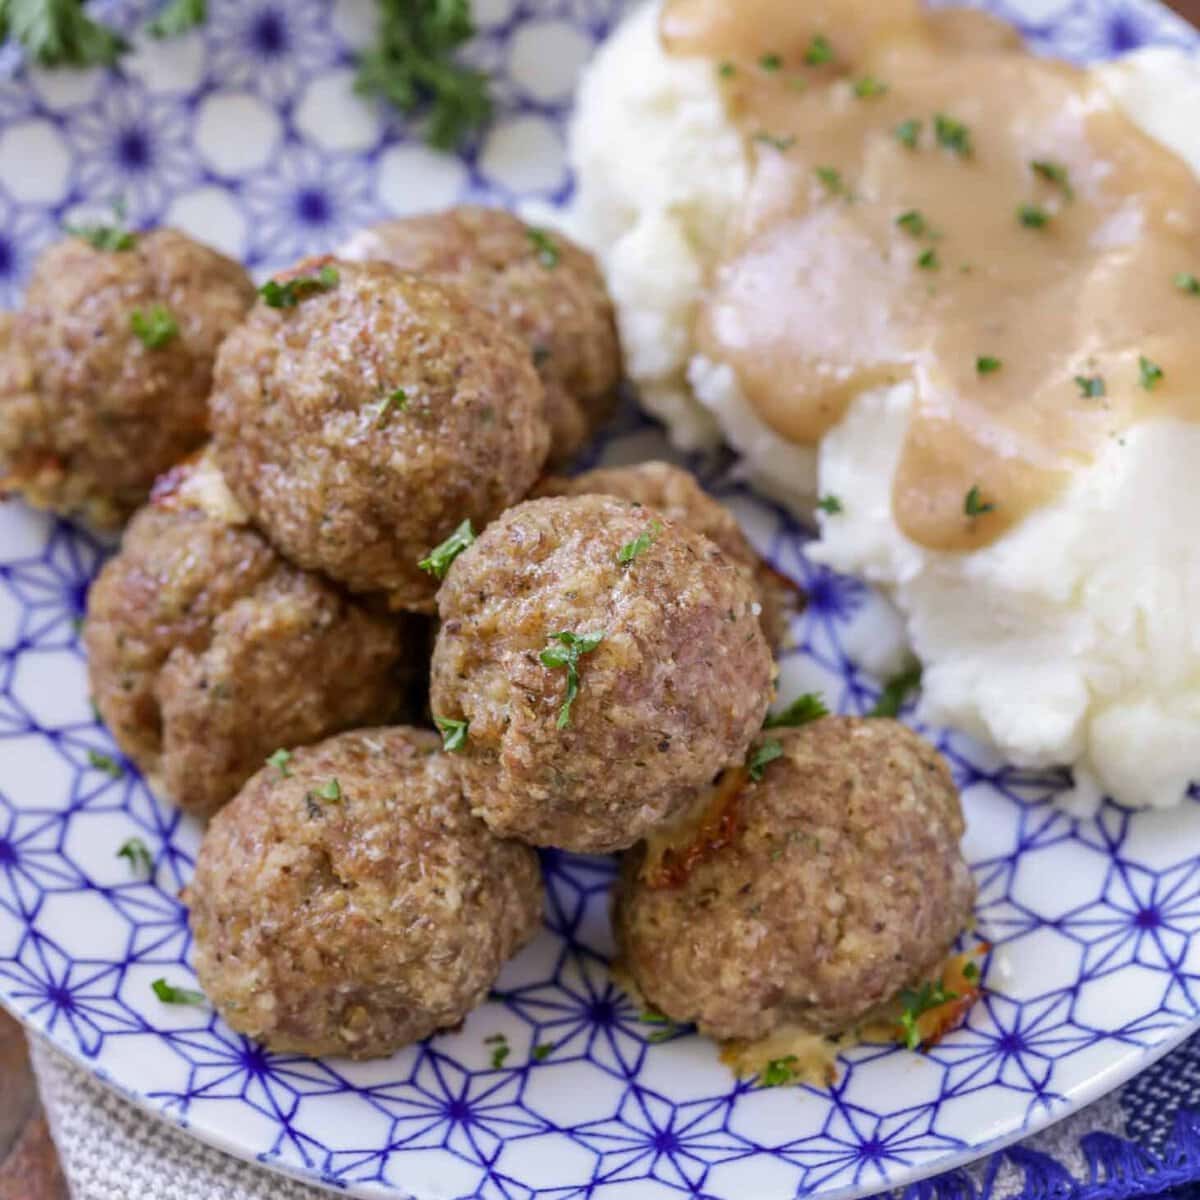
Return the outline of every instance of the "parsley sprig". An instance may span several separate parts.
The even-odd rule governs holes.
[[[292,278],[283,283],[273,279],[266,282],[259,289],[259,293],[265,303],[270,307],[281,309],[294,308],[308,295],[333,289],[340,281],[340,273],[332,266],[326,263],[317,272]]]
[[[173,985],[164,978],[157,978],[152,983],[152,989],[155,995],[162,1003],[174,1005],[186,1005],[199,1006],[207,1004],[206,997],[202,992]]]
[[[747,769],[751,780],[757,782],[762,779],[767,765],[784,754],[782,743],[775,739],[768,739],[760,744],[752,753],[747,762]]]
[[[459,555],[474,543],[475,536],[470,518],[461,523],[448,538],[430,552],[427,557],[419,561],[418,568],[440,580],[444,579],[450,568]]]
[[[829,711],[819,693],[806,693],[801,695],[784,709],[767,717],[763,725],[763,729],[790,728],[798,727],[829,715]]]
[[[433,720],[443,739],[443,749],[451,753],[458,752],[464,749],[467,742],[469,727],[469,721],[442,717],[435,715]]]
[[[617,554],[618,562],[623,565],[631,564],[652,545],[663,528],[661,522],[654,520],[651,525],[634,539],[622,545]]]
[[[153,875],[154,867],[152,857],[144,841],[137,837],[131,837],[124,842],[117,852],[117,857],[126,859],[132,872],[143,878],[148,878]]]
[[[921,666],[914,666],[894,677],[885,684],[875,704],[867,715],[871,717],[882,717],[893,718],[897,716],[910,695],[920,687],[922,676]]]
[[[179,327],[175,318],[164,305],[155,303],[148,310],[134,309],[130,315],[130,328],[147,349],[156,350],[163,348],[178,335]]]
[[[932,1010],[958,998],[956,993],[946,990],[941,982],[926,982],[918,990],[906,989],[899,994],[903,1007],[900,1017],[900,1024],[904,1034],[905,1046],[912,1051],[919,1048],[923,1039],[919,1026],[920,1017]]]
[[[560,631],[550,636],[549,643],[539,656],[542,664],[550,669],[567,668],[567,682],[566,697],[559,711],[556,723],[558,729],[564,729],[569,725],[572,706],[580,691],[579,662],[581,657],[594,651],[607,635],[604,631],[587,634],[578,634],[568,631]]]

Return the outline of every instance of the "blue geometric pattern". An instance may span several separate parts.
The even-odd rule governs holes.
[[[109,548],[87,532],[10,504],[0,510],[0,1000],[117,1086],[233,1152],[360,1194],[551,1200],[736,1196],[763,1200],[890,1187],[957,1164],[1095,1097],[1196,1026],[1200,1004],[1200,796],[1176,812],[1134,814],[1111,804],[1085,818],[1056,806],[1063,777],[1012,769],[955,733],[926,729],[952,764],[969,816],[967,850],[979,884],[978,931],[995,946],[987,963],[988,994],[964,1027],[921,1058],[881,1045],[850,1052],[833,1087],[765,1090],[734,1081],[702,1038],[646,1023],[608,974],[610,862],[548,851],[546,932],[505,969],[492,999],[462,1027],[381,1063],[353,1064],[272,1054],[227,1029],[208,1009],[160,1005],[149,986],[159,975],[189,985],[189,935],[178,893],[190,874],[200,829],[154,796],[116,750],[90,708],[78,631],[88,583]],[[0,81],[0,299],[15,304],[32,259],[63,221],[123,197],[135,222],[171,220],[263,269],[330,246],[369,220],[466,198],[557,203],[570,195],[561,135],[576,67],[621,14],[623,0],[476,0],[482,31],[470,53],[496,75],[499,109],[493,129],[458,158],[434,155],[399,118],[348,99],[352,56],[369,26],[370,0],[211,0],[208,28],[166,47],[139,48],[118,74],[35,72]],[[730,479],[725,461],[690,463],[743,520],[753,539],[811,598],[781,663],[784,694],[817,688],[842,711],[863,713],[874,703],[880,684],[860,663],[882,605],[867,587],[807,561],[807,530]],[[988,6],[1018,22],[1037,47],[1075,58],[1099,58],[1147,41],[1194,43],[1194,33],[1151,4],[1120,0],[1001,0]],[[666,453],[660,434],[629,407],[587,460],[619,461]],[[141,880],[115,852],[132,835],[150,847],[154,877]],[[96,6],[134,30],[140,7],[120,3]],[[1099,1160],[1116,1151],[1096,1141],[1087,1152]]]

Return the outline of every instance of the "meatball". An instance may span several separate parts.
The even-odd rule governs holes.
[[[393,719],[404,709],[408,646],[404,628],[387,614],[375,615],[318,576],[290,566],[246,522],[210,461],[178,467],[156,491],[155,501],[132,519],[118,554],[106,564],[90,591],[84,632],[93,700],[120,747],[164,793],[189,810],[209,814],[225,803],[276,747],[308,742],[353,726]]]
[[[377,263],[331,265],[318,262],[297,268],[294,278],[308,281],[285,308],[261,302],[222,346],[211,404],[217,457],[232,491],[280,551],[302,567],[322,571],[358,592],[385,591],[394,607],[432,613],[438,581],[417,565],[467,518],[478,528],[525,495],[541,470],[550,436],[543,414],[542,387],[525,348],[501,323],[473,305],[464,294]]]
[[[712,541],[649,510],[614,498],[594,496],[535,499],[511,509],[454,562],[439,596],[441,623],[432,664],[431,705],[435,717],[469,722],[461,755],[468,800],[496,833],[569,850],[602,852],[630,846],[658,822],[684,808],[721,768],[741,761],[762,722],[771,691],[773,663],[755,614],[756,600],[744,576]]]
[[[670,519],[703,534],[722,549],[730,561],[744,573],[758,593],[761,625],[768,642],[775,649],[786,636],[790,616],[803,605],[803,591],[765,563],[752,547],[732,513],[703,490],[690,472],[665,462],[650,461],[630,466],[595,469],[571,478],[549,477],[537,486],[536,495],[570,495],[603,494],[619,497],[657,510]]]
[[[459,286],[480,306],[507,323],[526,344],[545,385],[547,415],[552,435],[550,457],[553,464],[565,463],[612,414],[622,367],[613,307],[600,272],[592,256],[565,236],[530,227],[510,213],[494,208],[467,206],[444,212],[391,220],[357,234],[345,247],[347,258],[385,260],[400,268]]]
[[[23,310],[0,322],[0,487],[23,494],[30,503],[62,513],[77,513],[99,526],[118,526],[145,500],[155,477],[198,447],[207,438],[207,405],[217,347],[253,303],[254,287],[239,264],[175,231],[164,229],[129,237],[128,249],[99,250],[82,238],[70,238],[47,249],[36,263]]]
[[[845,1031],[900,990],[925,978],[941,963],[969,919],[975,890],[959,845],[964,826],[958,795],[941,755],[917,735],[893,720],[827,717],[802,728],[771,733],[782,753],[762,767],[759,782],[743,771],[715,791],[723,810],[691,828],[735,832],[671,846],[650,857],[644,845],[625,856],[614,904],[615,935],[624,965],[644,997],[676,1022],[695,1022],[703,1032],[717,1038],[759,1039],[784,1026],[821,1035]]]
[[[354,731],[295,752],[285,765],[264,767],[211,823],[201,846],[192,883],[185,894],[195,941],[196,969],[205,992],[231,1026],[278,1051],[374,1057],[458,1024],[484,999],[506,960],[535,935],[541,919],[542,889],[536,853],[518,843],[497,839],[468,810],[454,763],[431,732],[395,728]]]

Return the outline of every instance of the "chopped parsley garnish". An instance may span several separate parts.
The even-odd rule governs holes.
[[[122,225],[74,225],[68,224],[63,227],[66,233],[85,241],[95,249],[102,251],[115,252],[129,251],[135,248],[137,243],[136,235]]]
[[[814,66],[826,64],[833,61],[834,53],[832,45],[824,35],[818,34],[814,36],[804,54],[804,61],[807,65]]]
[[[972,156],[973,150],[970,130],[965,124],[943,113],[934,116],[934,132],[939,145],[962,157]]]
[[[286,778],[290,777],[290,764],[292,757],[291,752],[281,747],[266,758],[265,763],[270,766],[275,767],[279,772],[281,777]]]
[[[540,264],[548,270],[558,266],[561,259],[561,254],[558,244],[546,230],[533,227],[526,230],[527,237],[533,249]]]
[[[941,264],[936,249],[931,247],[923,252],[917,259],[917,263],[918,267],[924,270],[935,270],[940,268]]]
[[[983,501],[979,485],[975,484],[970,488],[965,497],[964,504],[964,514],[970,518],[981,516],[994,511],[996,507],[995,503]]]
[[[1002,368],[1003,364],[1001,359],[997,357],[986,355],[982,355],[976,358],[976,368],[977,372],[980,376],[996,373]]]
[[[784,752],[782,744],[777,739],[769,739],[759,745],[752,753],[747,763],[747,767],[750,779],[757,782],[762,779],[766,767],[769,763],[782,756]]]
[[[146,29],[154,38],[162,38],[178,36],[203,24],[207,18],[207,0],[170,0],[156,18],[147,24]]]
[[[534,1046],[531,1052],[531,1056],[534,1061],[540,1062],[546,1060],[556,1047],[555,1043],[543,1043]]]
[[[147,348],[152,350],[161,349],[177,336],[179,329],[177,322],[168,309],[161,304],[154,304],[147,313],[140,309],[133,310],[130,315],[130,326],[132,331]]]
[[[668,1025],[672,1023],[668,1017],[661,1013],[653,1010],[646,1010],[639,1014],[639,1021],[646,1024],[657,1025]]]
[[[892,131],[897,140],[910,149],[916,149],[922,128],[922,122],[914,117],[897,124]]]
[[[124,842],[117,852],[117,857],[126,859],[131,869],[136,874],[148,878],[153,872],[153,859],[143,840],[133,836]]]
[[[1086,398],[1097,398],[1106,396],[1106,384],[1102,376],[1075,376],[1074,380],[1082,396]]]
[[[0,5],[0,43],[11,34],[23,47],[31,60],[45,67],[111,65],[128,47],[128,43],[117,30],[89,19],[80,0],[5,0]]]
[[[469,721],[434,716],[434,723],[443,736],[443,748],[448,752],[457,752],[463,749],[466,745],[469,727]]]
[[[623,565],[627,565],[633,562],[652,545],[657,536],[662,532],[662,526],[659,521],[655,521],[636,538],[622,546],[618,552],[617,559]]]
[[[818,166],[814,169],[814,173],[818,179],[831,194],[837,195],[844,194],[845,186],[840,171],[830,166]]]
[[[795,1055],[789,1055],[781,1058],[770,1060],[765,1067],[759,1074],[760,1086],[766,1088],[778,1087],[794,1082],[796,1078],[796,1065],[799,1061]]]
[[[121,779],[124,774],[124,767],[111,756],[94,750],[87,750],[87,760],[90,766],[105,773],[115,780]]]
[[[299,276],[282,283],[275,280],[269,280],[259,288],[259,294],[267,305],[274,308],[287,309],[296,307],[304,297],[311,294],[330,290],[337,286],[340,280],[339,272],[333,266],[326,264],[313,274]]]
[[[1068,200],[1074,199],[1073,189],[1070,183],[1068,170],[1065,166],[1048,160],[1034,160],[1029,164],[1033,172],[1048,182],[1060,188]]]
[[[915,209],[905,212],[896,218],[896,224],[914,237],[924,236],[929,230],[928,224],[921,212]]]
[[[920,666],[915,666],[894,677],[885,684],[875,704],[867,715],[878,718],[893,718],[897,716],[912,693],[920,687],[922,672]]]
[[[783,154],[794,146],[796,142],[795,136],[776,136],[764,131],[760,131],[755,135],[753,140],[758,143],[770,146]]]
[[[724,79],[731,78],[736,75],[736,67],[734,62],[726,61],[719,64],[717,71],[719,76]]]
[[[196,1006],[206,1004],[206,998],[202,992],[196,990],[179,987],[169,984],[164,977],[153,980],[151,987],[156,997],[163,1003],[175,1005],[191,1005]]]
[[[922,1038],[918,1023],[921,1016],[942,1005],[958,998],[956,993],[947,991],[940,982],[930,983],[926,982],[919,990],[905,989],[900,993],[900,999],[903,1006],[900,1021],[906,1047],[911,1050],[919,1048]]]
[[[375,405],[376,416],[375,421],[376,428],[380,428],[385,424],[390,413],[393,409],[400,412],[406,411],[408,407],[408,398],[405,389],[398,388],[386,396]]]
[[[771,72],[776,72],[781,69],[783,62],[781,56],[775,53],[763,54],[759,61],[759,65],[764,71]]]
[[[339,780],[334,776],[323,784],[314,789],[313,794],[320,799],[331,802],[338,802],[344,797]]]
[[[1024,204],[1017,208],[1017,216],[1021,225],[1027,228],[1038,229],[1045,228],[1049,223],[1051,218],[1049,213],[1038,205]]]
[[[510,1054],[510,1047],[504,1034],[495,1034],[484,1039],[485,1044],[492,1047],[491,1058],[492,1069],[500,1069]]]
[[[883,95],[889,90],[889,86],[876,78],[868,75],[861,78],[855,82],[853,90],[857,97],[866,99],[875,98]]]
[[[829,711],[819,693],[806,693],[801,695],[784,709],[777,713],[768,715],[763,725],[763,729],[792,728],[801,726],[829,715]]]
[[[1164,377],[1163,368],[1142,354],[1139,358],[1140,385],[1146,390],[1153,390]]]
[[[1181,272],[1173,275],[1173,282],[1176,288],[1190,295],[1200,296],[1200,277],[1188,272]]]
[[[979,968],[974,961],[967,961],[962,968],[962,974],[967,980],[972,982],[978,979],[980,974]]]
[[[418,567],[440,580],[444,579],[450,567],[459,555],[474,543],[475,537],[469,517],[461,523],[446,540],[438,546],[425,558],[419,561]]]
[[[842,502],[836,495],[828,494],[818,499],[816,507],[829,515],[836,515],[842,513],[844,510]]]
[[[565,667],[567,671],[566,697],[559,711],[556,724],[558,729],[564,729],[569,725],[571,709],[580,689],[578,666],[581,657],[594,651],[607,635],[604,631],[579,635],[569,631],[562,631],[551,635],[548,646],[540,653],[540,662],[548,668],[554,669]]]

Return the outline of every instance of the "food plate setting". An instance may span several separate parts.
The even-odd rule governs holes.
[[[114,70],[26,68],[12,45],[0,85],[0,288],[6,308],[19,308],[37,256],[75,227],[53,275],[120,260],[126,225],[149,260],[198,297],[185,322],[188,345],[219,340],[253,296],[232,263],[142,232],[169,225],[244,265],[268,289],[222,352],[212,410],[217,453],[236,500],[204,457],[166,475],[121,553],[155,555],[186,515],[224,524],[272,597],[271,630],[323,621],[332,630],[319,645],[295,634],[283,667],[264,671],[263,700],[232,730],[189,708],[183,690],[222,655],[254,665],[253,629],[222,610],[212,646],[157,672],[173,671],[148,784],[132,758],[141,716],[123,678],[99,695],[84,647],[86,614],[94,670],[133,671],[121,627],[160,600],[150,571],[89,600],[89,587],[119,544],[115,533],[9,498],[0,519],[0,1002],[123,1095],[227,1152],[353,1195],[463,1200],[852,1197],[886,1190],[965,1164],[1095,1101],[1200,1028],[1200,792],[1173,777],[1155,733],[1124,805],[1102,798],[1128,762],[1074,745],[1077,769],[1013,764],[991,719],[1022,700],[1039,714],[1044,676],[1011,674],[1007,701],[958,702],[944,657],[924,674],[941,712],[970,712],[973,736],[926,716],[901,618],[919,599],[856,543],[814,553],[822,528],[855,512],[854,467],[831,452],[816,493],[717,418],[734,450],[702,437],[676,407],[644,344],[628,312],[657,303],[629,291],[656,252],[607,237],[593,210],[629,189],[599,134],[575,131],[577,82],[595,51],[637,6],[614,0],[477,0],[462,58],[487,73],[495,113],[455,150],[430,146],[427,126],[353,90],[358,55],[376,37],[370,0],[209,0],[205,24],[167,39],[146,36],[141,5],[92,4],[132,45]],[[786,614],[774,708],[806,695],[849,717],[896,713],[941,752],[960,794],[975,905],[951,963],[971,1000],[935,1030],[918,1022],[958,996],[909,989],[900,1035],[877,1018],[816,1074],[784,1050],[738,1072],[737,1054],[670,1015],[629,949],[669,890],[624,897],[623,968],[609,911],[619,860],[550,846],[624,850],[662,814],[652,762],[618,823],[544,835],[529,781],[514,765],[506,809],[484,814],[493,830],[537,845],[546,899],[538,931],[533,852],[472,825],[471,870],[488,877],[484,911],[455,932],[455,970],[516,951],[496,976],[466,988],[487,1000],[420,1021],[407,1012],[391,1035],[324,1028],[299,963],[256,1028],[254,967],[230,948],[257,823],[290,795],[325,830],[324,804],[366,822],[392,802],[373,782],[383,752],[430,789],[460,760],[468,785],[484,770],[468,740],[491,719],[462,683],[485,656],[462,630],[515,630],[525,610],[489,603],[479,576],[510,542],[569,543],[556,513],[586,517],[584,546],[618,540],[599,576],[619,590],[656,556],[682,562],[678,592],[697,640],[742,637],[763,649],[711,688],[676,664],[678,682],[732,713],[756,671],[767,678],[770,595]],[[641,407],[633,385],[582,449],[566,473],[664,459],[685,468],[730,512],[769,567],[693,565],[713,547],[696,533],[542,479],[531,516],[421,544],[419,504],[396,517],[396,536],[432,552],[422,572],[310,540],[253,480],[275,470],[277,495],[292,486],[274,409],[248,384],[283,343],[341,384],[373,360],[319,328],[337,303],[368,310],[391,285],[364,228],[465,203],[507,208],[527,221],[535,265],[587,280],[567,234],[596,249],[620,315],[628,372],[675,437]],[[1129,94],[1200,49],[1196,33],[1162,7],[1130,0],[998,0],[981,4],[1044,56],[1091,64],[1154,46]],[[430,615],[443,577],[432,689],[439,732],[275,753],[215,825],[194,883],[204,820],[246,781],[221,755],[285,708],[307,713],[291,746],[384,720],[381,677],[405,654],[430,656],[425,617],[392,618],[385,600],[349,598],[316,575],[318,566],[357,593],[387,592],[393,607]],[[553,370],[497,323],[415,283],[405,302],[449,356],[475,336],[499,338],[514,360],[462,358],[469,385],[537,396]],[[457,470],[478,491],[497,473],[511,494],[455,500],[500,512],[532,490],[530,439],[550,437],[540,412],[457,428],[461,459],[433,460],[427,494]],[[587,593],[571,594],[581,614],[533,664],[553,682],[558,736],[584,730],[619,638],[588,623]],[[1064,169],[1040,159],[1045,205],[1021,210],[1027,237],[1075,200]],[[926,880],[954,929],[917,973],[927,980],[961,927],[950,852]],[[369,438],[414,417],[419,389],[388,384],[371,413]],[[709,766],[761,789],[785,747],[760,735],[744,769],[716,756]],[[147,353],[183,335],[162,305],[137,312]],[[629,767],[618,754],[577,771],[599,794]],[[433,856],[452,819],[431,800],[419,855]],[[904,232],[930,237],[921,268],[952,252],[912,209]],[[992,492],[970,488],[967,521],[995,519]],[[589,87],[598,129],[613,104],[599,69]],[[1199,254],[1175,283],[1200,309]],[[1075,377],[1084,400],[1105,394],[1099,365]],[[966,143],[939,113],[937,137],[951,159]],[[82,275],[71,303],[83,306],[108,277]],[[144,444],[168,455],[172,413]],[[865,75],[854,84],[864,105],[888,87]],[[721,845],[702,817],[701,869]],[[527,671],[490,642],[491,670]],[[1141,386],[1149,394],[1163,371],[1143,354]],[[788,139],[761,134],[762,154],[787,154]],[[0,388],[20,390],[19,367],[3,361]],[[405,682],[423,711],[423,666]],[[713,1036],[741,1036],[705,1009]],[[1001,373],[1001,359],[980,356],[978,375]],[[246,527],[248,505],[277,548]],[[709,619],[728,586],[728,622]],[[822,718],[779,738],[813,738]],[[738,762],[763,720],[751,713]],[[844,186],[832,166],[820,177],[827,192]],[[375,1039],[395,1052],[357,1060]],[[691,755],[719,734],[697,728]],[[126,728],[119,747],[99,714]],[[900,730],[888,770],[910,743]],[[862,577],[898,593],[898,608]],[[825,70],[821,41],[807,65]]]

